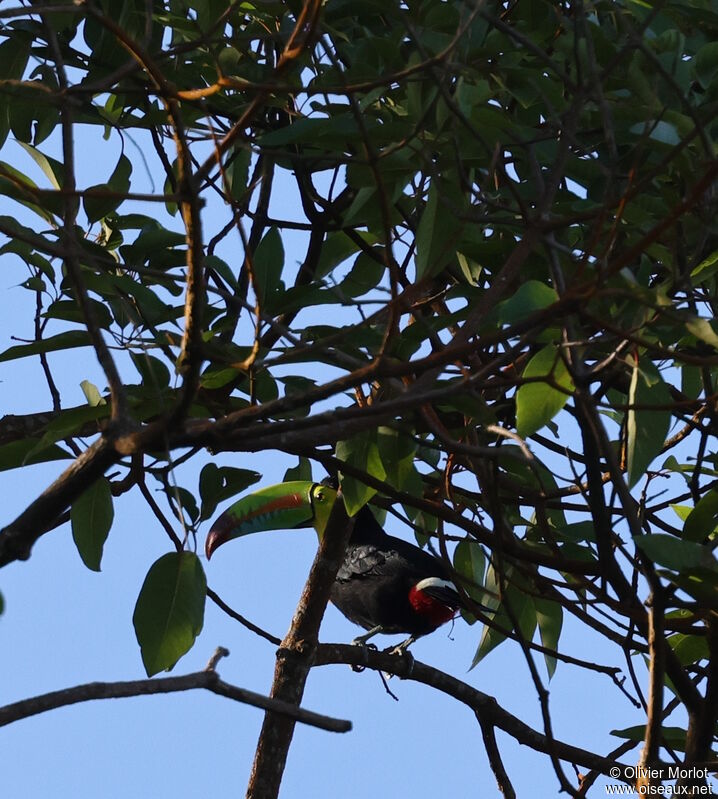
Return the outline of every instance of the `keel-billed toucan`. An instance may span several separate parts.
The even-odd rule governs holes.
[[[355,643],[363,643],[377,633],[409,633],[410,637],[397,648],[402,651],[417,638],[431,632],[454,617],[462,602],[441,561],[414,545],[385,533],[367,505],[358,512],[343,564],[339,569],[331,594],[331,601],[348,619],[364,628],[367,633],[355,639]],[[220,545],[232,539],[258,531],[314,526],[320,539],[323,535],[337,491],[327,485],[298,480],[264,488],[239,500],[216,520],[206,540],[206,552],[208,559]]]

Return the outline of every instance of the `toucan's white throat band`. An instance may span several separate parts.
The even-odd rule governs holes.
[[[414,588],[420,591],[429,588],[446,588],[456,592],[454,584],[447,580],[436,577],[428,577],[417,583]]]

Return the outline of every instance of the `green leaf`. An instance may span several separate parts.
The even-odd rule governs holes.
[[[341,292],[348,297],[352,298],[361,296],[377,286],[381,280],[385,270],[385,265],[363,251],[356,259],[350,271],[338,287]],[[380,255],[382,250],[375,248],[375,252]]]
[[[345,142],[354,140],[362,135],[356,120],[352,114],[335,114],[326,118],[302,118],[290,124],[265,134],[259,138],[258,143],[263,147],[276,147],[301,142],[311,145],[342,146]],[[375,128],[378,124],[375,120],[365,116],[363,120],[363,126],[370,129]]]
[[[703,496],[685,518],[683,533],[683,539],[693,542],[701,543],[712,535],[718,527],[718,491],[712,490]]]
[[[200,518],[205,519],[210,518],[214,513],[219,502],[239,494],[262,477],[258,472],[232,467],[219,467],[212,463],[208,463],[202,469],[199,480],[199,489],[202,504]]]
[[[421,216],[416,235],[416,276],[417,282],[425,277],[436,275],[456,256],[456,243],[463,225],[456,214],[463,204],[461,196],[434,180],[430,188],[426,205]]]
[[[376,431],[365,431],[345,441],[336,442],[336,457],[350,465],[367,473],[380,480],[385,480],[386,472],[383,466],[376,439]],[[367,486],[359,480],[340,473],[342,491],[347,513],[352,517],[377,493],[376,489]]]
[[[479,285],[478,281],[483,270],[482,265],[460,252],[456,253],[458,263],[462,273],[468,284],[475,287]]]
[[[375,186],[363,186],[358,191],[344,217],[344,225],[348,226],[350,225],[365,224],[365,217],[368,215],[366,209],[370,200],[374,199],[377,190]]]
[[[54,188],[60,190],[62,187],[64,179],[64,165],[59,161],[44,154],[35,147],[19,140],[18,144],[20,144],[39,166]]]
[[[56,319],[84,324],[84,315],[76,302],[71,300],[57,300],[50,305],[48,309],[43,315],[44,318]],[[88,299],[95,321],[102,329],[109,329],[112,324],[112,316],[107,306],[89,297]]]
[[[71,330],[57,335],[27,344],[17,345],[9,348],[0,354],[0,362],[8,361],[33,355],[91,345],[88,332],[79,330]]]
[[[193,552],[171,552],[162,556],[151,566],[140,591],[133,616],[133,622],[147,675],[151,676],[163,670],[171,670],[176,663],[192,646],[203,627],[206,587],[206,578],[199,558]]]
[[[88,568],[94,571],[100,571],[100,565],[102,557],[104,544],[111,528],[114,516],[112,497],[109,481],[104,478],[100,478],[87,489],[72,505],[70,515],[73,538],[83,561]]]
[[[505,609],[506,604],[510,607],[512,615],[516,619],[518,628],[517,632],[524,640],[531,641],[537,624],[537,616],[532,599],[527,593],[521,591],[514,585],[509,585],[503,593],[503,599],[496,612],[490,618],[503,630],[513,630],[512,616]],[[481,639],[470,668],[474,668],[488,653],[506,639],[506,634],[500,630],[495,629],[486,624],[483,630]],[[487,588],[489,587],[487,573]]]
[[[486,558],[481,545],[476,542],[464,539],[458,543],[453,553],[453,564],[456,571],[469,582],[462,583],[462,587],[473,600],[483,603],[485,594],[482,588],[483,584],[486,565]]]
[[[711,254],[701,261],[691,272],[691,278],[698,278],[698,283],[713,276],[718,270],[718,250],[714,250]]]
[[[685,522],[687,518],[694,509],[693,507],[675,504],[671,504],[670,507],[683,522]],[[685,529],[684,534],[685,536]]]
[[[685,751],[686,737],[686,731],[678,727],[673,727],[661,726],[661,737],[666,746],[679,751]],[[645,739],[645,725],[638,725],[620,730],[612,730],[610,734],[620,738],[640,742]]]
[[[90,196],[86,194],[83,199],[84,210],[89,222],[94,222],[114,212],[124,200],[123,196],[130,190],[130,178],[132,171],[131,161],[122,153],[108,182],[88,187],[87,192],[94,191],[110,193],[121,196],[113,197]]]
[[[172,504],[178,517],[184,518],[182,512],[186,513],[189,518],[191,524],[195,524],[200,519],[200,511],[197,505],[196,499],[193,493],[185,488],[179,486],[175,486],[169,495]]]
[[[28,62],[32,42],[32,38],[24,32],[16,31],[0,45],[0,80],[21,80]],[[2,32],[7,36],[7,28]]]
[[[278,291],[285,258],[281,237],[277,228],[272,227],[263,238],[257,247],[253,257],[253,264],[255,280],[254,288],[261,306],[267,311],[271,305],[272,296]]]
[[[701,393],[703,388],[701,371],[698,366],[683,364],[681,367],[681,391],[688,397],[694,399],[698,398]]]
[[[531,358],[523,373],[523,380],[542,378],[550,379],[558,388],[543,382],[530,382],[522,384],[519,388],[516,397],[517,432],[521,437],[526,438],[539,430],[552,419],[565,405],[574,388],[574,384],[557,347],[549,344]]]
[[[314,274],[315,279],[319,280],[327,275],[357,251],[359,245],[343,231],[327,233],[326,239],[323,244],[317,267]],[[376,237],[365,231],[358,231],[358,235],[369,244],[375,243]]]
[[[85,395],[87,402],[90,407],[96,407],[100,405],[107,405],[106,401],[94,384],[87,380],[83,380],[80,384],[81,389]]]
[[[3,234],[29,243],[36,249],[42,252],[46,250],[47,246],[55,247],[55,239],[49,240],[43,236],[38,234],[32,229],[21,224],[13,217],[2,215],[0,217],[0,224]],[[0,190],[2,185],[0,183]]]
[[[542,645],[551,650],[557,651],[563,620],[563,611],[561,605],[552,601],[534,597],[534,604]],[[551,679],[556,669],[557,661],[555,656],[544,654],[549,680]]]
[[[701,660],[708,660],[710,657],[710,652],[706,636],[691,635],[676,633],[666,639],[676,655],[681,665],[685,666],[699,662]]]
[[[27,32],[16,29],[11,34],[0,46],[0,80],[21,80],[27,67],[33,40],[33,36]],[[11,127],[15,127],[17,111],[22,112],[21,104],[9,94],[5,95],[3,91],[0,95],[0,147],[4,144]],[[9,28],[3,28],[3,32],[7,37]]]
[[[83,405],[60,411],[47,423],[42,437],[36,446],[38,452],[61,439],[81,433],[88,434],[86,428],[90,422],[95,422],[110,415],[110,409],[108,405],[101,405],[93,406]],[[34,457],[35,450],[27,454]],[[99,427],[95,426],[94,432],[99,432]]]
[[[220,388],[235,380],[241,373],[236,369],[232,367],[228,367],[220,369],[215,369],[211,367],[201,375],[200,382],[202,387],[209,390]]]
[[[702,87],[707,90],[718,74],[718,42],[712,41],[704,45],[697,53],[695,57],[694,62],[696,76]]]
[[[627,437],[627,474],[629,487],[633,487],[644,473],[650,464],[661,453],[670,424],[670,412],[666,410],[649,410],[650,406],[669,406],[671,402],[670,394],[659,372],[651,362],[644,358],[634,364],[627,402],[632,406],[627,413],[626,429]]]
[[[668,534],[641,535],[633,538],[637,547],[656,563],[679,572],[691,571],[700,568],[715,569],[718,565],[709,548],[690,541],[685,541]]]
[[[53,216],[49,211],[50,206],[55,210],[60,211],[60,204],[55,202],[55,198],[49,201],[47,208],[30,201],[38,186],[22,172],[0,160],[0,195],[9,197],[31,210],[46,221],[52,224]],[[11,242],[1,249],[6,252],[6,248],[19,245],[30,248],[20,242]],[[0,105],[0,114],[2,109]]]
[[[227,188],[232,198],[237,201],[241,201],[246,194],[248,186],[249,167],[251,159],[251,152],[249,148],[245,146],[241,146],[241,148],[237,148],[232,151],[230,160],[225,166],[224,172]]]
[[[558,296],[555,290],[537,280],[529,280],[522,284],[513,296],[499,306],[499,321],[505,324],[514,324],[526,318],[535,312],[548,307],[558,301]]]
[[[693,335],[700,340],[708,344],[713,348],[718,349],[718,335],[709,320],[697,317],[691,317],[685,324],[686,329]]]
[[[144,352],[131,352],[130,355],[135,366],[141,377],[144,386],[155,391],[160,391],[168,387],[170,382],[170,372],[167,366],[159,359]]]
[[[298,481],[313,481],[311,462],[306,457],[299,457],[298,464],[297,466],[288,468],[284,475],[283,482]]]
[[[418,445],[413,438],[401,432],[386,426],[380,426],[376,432],[376,445],[387,479],[396,487],[400,487],[402,475],[412,465]]]
[[[58,446],[51,444],[43,448],[38,448],[40,441],[35,438],[26,438],[0,446],[0,471],[17,468],[28,465],[63,459],[69,459],[74,457]]]

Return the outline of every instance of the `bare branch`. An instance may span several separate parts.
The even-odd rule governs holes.
[[[352,727],[351,722],[327,716],[303,709],[291,703],[265,696],[222,681],[214,669],[215,664],[211,661],[212,668],[182,676],[128,681],[88,683],[26,699],[0,708],[0,727],[23,719],[65,706],[93,700],[173,693],[199,689],[205,689],[235,701],[267,710],[305,724],[332,732],[348,732]]]
[[[500,791],[506,799],[516,799],[516,794],[507,772],[503,763],[496,739],[495,728],[477,713],[477,717],[481,730],[484,743],[489,761]]]
[[[456,699],[464,704],[486,723],[507,733],[519,743],[544,754],[554,753],[560,759],[609,775],[616,762],[559,740],[551,740],[545,735],[535,730],[501,707],[494,698],[447,674],[413,659],[350,645],[336,644],[319,644],[314,665],[318,666],[339,663],[392,673],[401,679],[406,679],[422,683]]]

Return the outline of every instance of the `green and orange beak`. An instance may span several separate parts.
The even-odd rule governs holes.
[[[321,484],[308,481],[293,481],[263,488],[244,497],[232,505],[216,519],[206,539],[205,550],[208,559],[219,546],[230,540],[256,532],[300,528],[313,526],[321,540],[332,507],[337,495],[336,490]]]

